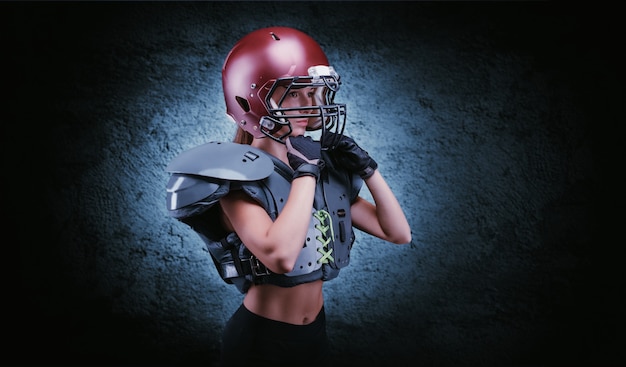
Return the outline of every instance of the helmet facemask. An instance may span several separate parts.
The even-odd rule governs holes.
[[[270,115],[261,117],[260,128],[263,134],[284,144],[286,138],[291,134],[292,128],[289,119],[298,118],[309,118],[309,123],[306,129],[308,131],[322,130],[321,141],[323,150],[332,149],[337,143],[344,131],[346,119],[346,104],[338,104],[333,101],[341,83],[339,77],[332,67],[324,66],[309,67],[309,75],[279,78],[272,83],[264,100]],[[311,94],[311,104],[306,106],[290,107],[282,106],[284,100],[291,92],[303,90]]]

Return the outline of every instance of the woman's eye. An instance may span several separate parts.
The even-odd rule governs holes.
[[[291,92],[290,91],[289,96],[294,98],[298,97],[298,93],[296,92]]]

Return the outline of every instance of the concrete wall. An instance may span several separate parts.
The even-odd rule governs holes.
[[[9,354],[12,364],[211,365],[218,357],[221,327],[243,299],[236,289],[221,282],[200,239],[186,227],[167,216],[165,205],[166,164],[179,153],[207,141],[230,141],[236,128],[224,115],[220,68],[231,46],[249,31],[272,24],[301,28],[319,41],[344,82],[337,99],[348,104],[348,133],[372,154],[405,209],[413,231],[413,244],[398,247],[358,232],[351,265],[325,287],[329,334],[338,364],[452,366],[610,363],[625,354],[616,350],[624,328],[618,298],[624,284],[610,248],[600,243],[595,219],[601,214],[595,196],[609,180],[600,174],[597,153],[610,148],[596,141],[600,122],[615,121],[614,112],[623,110],[623,88],[613,72],[621,61],[596,43],[600,39],[610,42],[617,27],[607,13],[541,2],[433,3],[411,2],[321,2],[29,3],[1,3],[9,44],[7,76],[10,88],[8,118],[3,123],[4,186],[10,220],[5,223],[16,253],[5,261],[18,265],[19,308],[9,315],[14,322],[11,340],[32,352]]]

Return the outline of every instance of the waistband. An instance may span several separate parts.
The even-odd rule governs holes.
[[[313,322],[305,325],[297,325],[275,320],[269,319],[249,311],[242,303],[233,316],[246,323],[254,328],[263,332],[267,336],[271,338],[289,337],[291,339],[299,339],[308,340],[312,334],[317,334],[325,330],[326,319],[324,305]]]

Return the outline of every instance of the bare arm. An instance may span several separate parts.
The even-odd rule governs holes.
[[[261,206],[245,194],[238,191],[231,192],[220,201],[225,217],[244,244],[263,264],[275,273],[285,273],[292,270],[304,243],[310,221],[316,182],[315,178],[311,176],[304,176],[293,180],[290,192],[285,206],[276,220],[272,220]]]
[[[397,244],[405,244],[411,242],[411,230],[403,211],[395,196],[378,170],[376,170],[373,175],[365,180],[374,200],[375,205],[360,197],[353,203],[351,208],[353,225],[358,229],[387,241]]]

